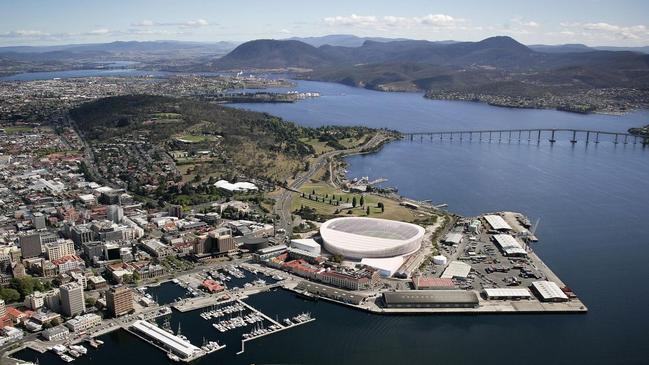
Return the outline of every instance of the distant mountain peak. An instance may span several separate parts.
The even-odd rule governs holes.
[[[498,48],[523,48],[528,49],[528,47],[508,36],[493,36],[495,37],[490,37],[478,42],[479,45]]]

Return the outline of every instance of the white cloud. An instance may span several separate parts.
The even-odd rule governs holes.
[[[523,18],[519,17],[515,17],[511,19],[510,18],[510,22],[515,24],[519,26],[531,28],[537,28],[541,26],[538,22],[531,20],[524,20]]]
[[[338,26],[364,28],[371,28],[380,30],[384,30],[390,28],[402,28],[425,27],[436,29],[455,29],[461,26],[466,20],[443,14],[430,14],[419,17],[409,17],[391,16],[391,15],[379,17],[371,15],[361,15],[353,14],[349,16],[337,16],[324,18],[323,21],[326,25],[333,26]]]
[[[649,28],[644,25],[623,26],[602,22],[595,22],[583,23],[573,22],[571,23],[561,23],[560,25],[565,28],[563,32],[574,32],[581,31],[581,34],[586,37],[595,39],[612,40],[638,40],[649,41]]]
[[[7,32],[3,33],[0,33],[0,38],[27,38],[25,39],[36,38],[48,37],[51,35],[48,33],[37,30],[15,30]]]
[[[106,35],[111,33],[112,32],[108,29],[104,28],[100,29],[98,29],[92,30],[87,34],[91,35]]]
[[[202,19],[197,19],[178,22],[158,22],[146,19],[132,24],[131,25],[135,27],[163,27],[170,26],[190,28],[193,27],[202,27],[209,26],[210,22],[206,20],[201,18]]]

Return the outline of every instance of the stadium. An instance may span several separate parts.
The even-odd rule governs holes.
[[[324,223],[320,228],[320,233],[326,250],[334,255],[338,254],[350,259],[377,258],[385,258],[410,254],[419,249],[425,232],[423,228],[417,225],[396,221],[373,218],[350,217],[332,219]]]

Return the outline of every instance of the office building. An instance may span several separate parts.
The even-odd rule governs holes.
[[[50,261],[57,260],[65,256],[73,255],[77,254],[76,253],[73,240],[62,239],[52,243],[45,245],[45,250],[48,258]]]
[[[83,313],[85,310],[85,300],[82,286],[75,282],[71,283],[65,284],[59,287],[60,292],[61,306],[62,311],[65,316],[71,317]]]
[[[114,223],[121,223],[123,219],[123,213],[124,215],[123,209],[121,206],[117,205],[109,205],[107,209],[107,219],[113,222]]]
[[[21,254],[24,259],[28,258],[37,257],[41,255],[42,251],[42,245],[41,238],[40,234],[37,233],[21,236],[19,240],[21,250]]]
[[[108,309],[113,317],[117,317],[129,313],[133,308],[133,296],[132,291],[127,287],[123,286],[119,286],[106,291],[106,301]]]

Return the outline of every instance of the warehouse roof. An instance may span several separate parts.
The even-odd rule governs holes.
[[[487,222],[493,229],[498,230],[512,230],[512,228],[501,216],[497,215],[485,215],[484,217]]]
[[[506,297],[510,297],[527,298],[531,297],[531,293],[527,289],[523,288],[485,288],[484,291],[487,297],[491,298]]]
[[[536,290],[542,297],[543,299],[548,300],[557,299],[564,300],[568,300],[567,296],[559,287],[556,283],[549,281],[537,281],[532,283],[532,285]]]
[[[463,262],[457,261],[452,261],[446,268],[440,278],[455,278],[453,277],[462,278],[466,278],[469,274],[472,267],[468,264]]]
[[[444,237],[444,241],[445,243],[454,244],[460,244],[462,240],[463,236],[463,234],[458,232],[450,232]]]
[[[472,304],[477,305],[479,301],[476,293],[472,291],[460,290],[405,290],[399,291],[383,292],[383,298],[386,304],[398,304],[421,303],[427,303],[440,304],[453,303]]]
[[[499,245],[506,255],[526,255],[527,253],[525,249],[521,245],[513,236],[506,234],[497,234],[493,236],[497,244]]]

